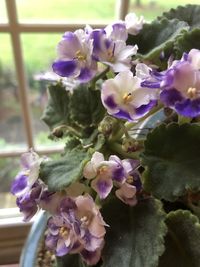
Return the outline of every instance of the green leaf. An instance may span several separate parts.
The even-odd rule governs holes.
[[[166,223],[168,227],[168,233],[165,240],[166,249],[164,253],[161,257],[159,263],[159,267],[200,267],[200,226],[199,221],[197,217],[193,215],[188,211],[178,210],[174,212],[170,212],[167,216]]]
[[[81,143],[79,139],[77,137],[73,136],[74,137],[69,136],[67,139],[67,141],[65,145],[65,153],[67,153],[73,150],[74,149],[75,149],[81,145]]]
[[[69,107],[68,108],[70,98],[70,94],[61,83],[56,83],[58,84],[53,84],[49,86],[48,90],[49,94],[49,98],[47,106],[44,111],[42,118],[42,119],[49,127],[51,129],[64,124],[68,124],[70,122],[70,118]]]
[[[200,49],[200,28],[196,29],[191,30],[193,31],[187,32],[183,34],[179,37],[178,37],[176,41],[175,40],[174,49],[176,54],[176,58],[180,58],[184,52],[189,52],[192,48]]]
[[[84,166],[86,162],[90,160],[90,155],[84,150],[75,149],[63,156],[61,159],[57,160],[48,161],[41,164],[40,173],[40,178],[47,184],[50,191],[56,191],[61,190],[65,188],[77,180],[82,177],[82,171]]]
[[[173,8],[169,10],[171,11],[165,12],[163,13],[161,17],[158,17],[158,19],[163,19],[161,18],[165,17],[168,19],[173,19],[175,18],[181,21],[184,21],[188,23],[188,24],[191,28],[200,27],[200,21],[199,17],[200,13],[200,6],[198,5],[193,5],[189,4],[185,6],[179,6],[175,9]]]
[[[69,255],[71,254],[67,255],[66,255],[62,257],[57,257],[57,267],[84,267],[86,266],[82,261],[79,255],[75,254]]]
[[[155,20],[150,24],[144,24],[143,28],[138,35],[134,36],[129,36],[128,43],[134,45],[132,44],[137,44],[139,48],[138,52],[139,54],[138,56],[145,60],[151,61],[153,63],[161,65],[160,56],[161,52],[163,51],[167,52],[172,50],[174,41],[177,37],[188,29],[188,25],[186,22],[180,21],[176,19],[170,20],[164,18],[161,20]]]
[[[158,200],[150,199],[142,200],[134,207],[130,207],[115,199],[103,206],[102,212],[104,220],[111,226],[107,230],[106,237],[106,241],[102,256],[103,260],[103,264],[102,267],[130,267],[134,266],[141,267],[157,267],[159,256],[164,252],[164,236],[166,232],[166,227],[164,223],[165,215],[161,208],[161,204]]]
[[[196,191],[200,190],[200,127],[196,124],[184,124],[180,125],[173,123],[167,126],[163,124],[156,128],[151,133],[147,134],[147,138],[144,144],[145,146],[143,154],[141,155],[142,159],[142,164],[146,169],[143,175],[144,181],[144,189],[148,192],[152,193],[156,198],[172,201],[176,200],[179,197],[184,195],[188,189]]]
[[[95,91],[88,88],[88,86],[84,85],[80,85],[73,93],[71,99],[69,109],[70,107],[71,115],[71,120],[83,127],[89,127],[97,125],[102,119],[105,114],[105,110],[102,104],[100,95],[100,91],[98,90]]]

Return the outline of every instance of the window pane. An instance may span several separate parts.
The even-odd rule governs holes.
[[[6,11],[5,2],[6,1],[2,0],[0,2],[0,23],[5,23],[9,20],[7,20],[7,15]]]
[[[17,0],[18,12],[20,20],[40,19],[45,20],[45,19],[50,20],[65,20],[65,24],[67,21],[71,21],[79,20],[83,19],[87,21],[96,20],[94,21],[103,20],[112,20],[115,16],[115,0],[103,0],[99,1],[89,0],[67,0],[69,1],[63,0],[50,0],[46,1],[36,0]]]
[[[26,67],[29,85],[30,105],[32,110],[34,137],[34,142],[36,146],[40,148],[52,147],[63,147],[62,142],[54,142],[48,139],[49,130],[45,123],[40,119],[42,115],[44,109],[47,103],[47,86],[49,82],[41,78],[45,72],[51,69],[51,65],[56,56],[55,48],[58,42],[61,38],[62,34],[41,34],[22,34],[22,43],[24,55],[25,63],[25,67]]]
[[[167,11],[171,8],[174,8],[180,5],[193,4],[198,4],[200,3],[199,0],[175,0],[177,1],[171,0],[166,1],[160,0],[131,0],[130,3],[130,12],[134,12],[139,15],[143,15],[144,17],[147,21],[152,20],[157,17],[157,16],[162,14],[162,12]]]
[[[18,148],[26,148],[26,140],[24,128],[22,119],[20,103],[19,104],[18,89],[14,67],[13,58],[9,34],[0,34],[0,52],[1,50],[0,57],[0,151],[11,150]]]
[[[11,184],[11,182],[14,178],[19,170],[19,158],[0,158],[0,185],[1,183],[0,190],[0,209],[3,208],[7,208],[16,207],[15,200],[16,202],[16,198],[13,195],[9,193]]]

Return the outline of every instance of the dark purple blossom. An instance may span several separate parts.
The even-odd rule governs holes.
[[[176,60],[172,62],[167,70],[161,72],[153,71],[151,72],[149,77],[148,77],[142,82],[142,86],[146,87],[151,88],[159,87],[161,89],[160,96],[161,101],[163,102],[165,106],[175,109],[180,115],[192,118],[200,115],[200,50],[193,49],[187,54],[185,52],[180,60]]]

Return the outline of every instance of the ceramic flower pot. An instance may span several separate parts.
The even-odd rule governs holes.
[[[31,267],[35,267],[37,262],[38,250],[39,244],[43,236],[44,232],[46,228],[47,218],[47,213],[45,212],[41,212],[37,217],[32,226],[29,234],[23,249],[20,260],[20,266],[23,267],[27,267],[27,266]]]

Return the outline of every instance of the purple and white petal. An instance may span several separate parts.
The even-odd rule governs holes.
[[[136,191],[136,187],[127,183],[124,183],[115,193],[118,198],[126,204],[131,205],[129,206],[133,206],[137,204]]]
[[[122,21],[120,21],[113,24],[109,24],[108,26],[106,26],[105,30],[107,37],[112,39],[114,41],[119,41],[117,40],[126,41],[128,37],[128,35],[125,23]]]
[[[100,199],[104,199],[108,196],[112,189],[113,185],[112,179],[105,177],[98,176],[95,180],[92,181],[91,186],[97,193],[99,195]]]
[[[20,172],[20,174],[19,172],[15,178],[16,179],[12,182],[11,189],[11,193],[14,195],[19,196],[25,192],[26,191],[28,176],[23,172]]]

